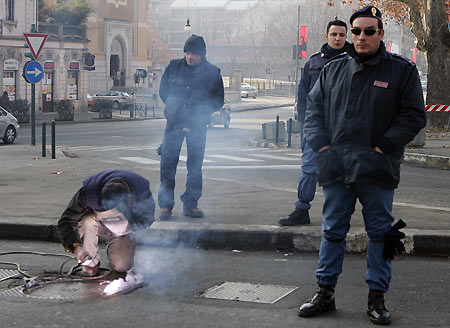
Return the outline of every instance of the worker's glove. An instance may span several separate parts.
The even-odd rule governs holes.
[[[393,259],[395,255],[399,255],[406,251],[404,245],[401,240],[401,239],[405,238],[405,234],[399,230],[406,227],[406,223],[401,219],[399,219],[384,236],[384,240],[385,244],[383,252],[383,257],[386,259]]]

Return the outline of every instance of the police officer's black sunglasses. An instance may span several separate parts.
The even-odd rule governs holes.
[[[367,36],[371,36],[375,34],[377,32],[381,31],[381,29],[367,28],[362,30],[362,29],[358,27],[355,27],[351,29],[352,34],[356,35],[360,35],[362,31]]]

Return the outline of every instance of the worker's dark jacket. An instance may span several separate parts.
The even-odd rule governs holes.
[[[57,229],[58,234],[61,241],[66,248],[70,249],[71,245],[80,242],[77,232],[78,223],[84,215],[92,213],[95,211],[104,211],[100,198],[101,190],[108,181],[121,179],[126,182],[131,192],[131,200],[130,204],[131,212],[131,217],[127,217],[131,229],[133,230],[146,228],[154,222],[154,214],[155,206],[150,187],[149,181],[140,175],[130,171],[120,170],[106,170],[93,175],[83,181],[83,185],[74,196],[58,222]]]
[[[221,109],[224,103],[224,91],[222,78],[219,71],[221,70],[204,59],[199,65],[191,66],[188,65],[183,57],[182,59],[171,60],[162,77],[161,81],[159,94],[162,100],[165,104],[165,108],[164,112],[168,126],[176,126],[189,128],[198,127],[206,127],[212,113]]]
[[[328,60],[329,61],[334,56],[339,54],[339,50],[334,53],[330,52],[328,46],[328,42],[322,45],[320,52],[313,54],[310,58],[305,64],[302,70],[301,81],[300,79],[298,90],[298,99],[297,103],[298,119],[299,121],[304,122],[307,104],[307,96],[313,87],[317,80],[322,69]],[[350,44],[346,41],[344,46],[340,52],[345,52]]]
[[[387,52],[382,42],[379,51],[367,61],[361,62],[352,46],[347,54],[342,54],[325,65],[316,84],[308,96],[308,107],[304,128],[307,141],[316,153],[322,146],[332,146],[318,154],[319,185],[326,186],[336,183],[352,183],[357,182],[377,184],[387,188],[397,188],[400,177],[400,164],[405,146],[426,124],[426,119],[423,96],[419,76],[415,64],[398,55]],[[381,154],[373,149],[377,146],[385,153]]]

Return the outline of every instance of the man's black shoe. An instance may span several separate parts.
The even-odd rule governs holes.
[[[391,321],[390,314],[386,308],[384,302],[384,292],[375,290],[370,290],[368,297],[368,303],[367,314],[371,322],[378,325],[389,325]]]
[[[288,217],[282,218],[278,221],[279,224],[283,226],[290,226],[301,225],[310,224],[310,221],[309,214],[308,210],[297,208],[291,213],[290,213]]]
[[[204,212],[201,210],[197,208],[193,208],[191,209],[184,209],[183,212],[184,216],[187,216],[191,218],[203,218],[204,216]]]
[[[334,290],[334,286],[319,285],[315,295],[309,300],[299,307],[298,311],[298,315],[302,317],[311,317],[317,315],[321,313],[334,311],[336,309],[335,304]]]

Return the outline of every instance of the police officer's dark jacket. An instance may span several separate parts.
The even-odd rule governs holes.
[[[132,230],[145,228],[151,225],[154,221],[154,214],[155,206],[153,197],[150,188],[150,184],[148,180],[136,173],[124,170],[106,170],[88,177],[83,181],[83,185],[74,196],[58,221],[57,230],[58,234],[63,245],[69,250],[74,243],[79,243],[79,236],[75,233],[78,224],[84,215],[92,213],[95,211],[105,211],[100,198],[101,192],[105,184],[113,180],[123,180],[129,188],[130,192],[129,206],[131,211],[130,217],[127,217]]]
[[[343,48],[339,50],[330,51],[330,48],[328,47],[328,43],[323,44],[320,51],[312,55],[308,61],[305,64],[302,71],[302,74],[298,89],[298,103],[297,107],[298,115],[298,120],[304,123],[306,109],[307,105],[307,96],[313,87],[319,76],[320,72],[328,60],[341,53],[346,51],[348,46],[351,45],[346,41]]]
[[[426,118],[422,91],[418,73],[415,64],[400,56],[386,51],[384,44],[381,42],[378,52],[366,61],[361,61],[352,46],[347,54],[343,54],[328,62],[322,70],[318,80],[308,96],[308,107],[304,128],[307,141],[316,153],[323,146],[330,145],[329,149],[319,152],[318,157],[319,184],[325,186],[337,183],[351,183],[358,182],[378,184],[387,188],[397,188],[400,177],[400,165],[404,147],[426,125]],[[381,154],[373,149],[377,146],[385,153]]]
[[[206,127],[212,113],[221,109],[224,103],[224,92],[223,83],[219,68],[213,65],[204,59],[200,64],[193,66],[189,66],[184,58],[180,59],[171,60],[163,75],[160,86],[160,96],[165,104],[165,108],[164,112],[168,126],[175,126],[191,128],[194,127]]]

